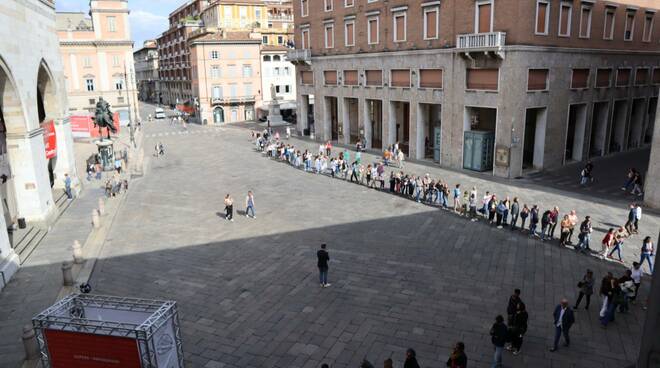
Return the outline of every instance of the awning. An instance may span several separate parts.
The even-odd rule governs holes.
[[[294,101],[290,102],[284,102],[280,104],[280,109],[296,109],[297,107],[297,103]]]

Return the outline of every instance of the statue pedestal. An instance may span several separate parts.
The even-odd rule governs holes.
[[[267,126],[269,121],[271,127],[276,126],[281,126],[289,124],[283,120],[280,109],[280,104],[277,98],[269,104],[269,111],[266,123],[261,124]]]
[[[114,150],[113,141],[106,139],[94,141],[98,149],[99,159],[102,166],[102,171],[112,171],[115,169],[114,164],[115,159],[114,156]]]

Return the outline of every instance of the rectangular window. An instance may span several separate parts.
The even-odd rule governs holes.
[[[537,1],[536,16],[536,34],[543,35],[547,35],[548,33],[549,16],[550,12],[549,11],[550,5],[548,1],[542,0]]]
[[[310,40],[309,29],[303,29],[301,33],[302,35],[302,49],[309,49],[311,48],[310,44]]]
[[[250,65],[243,65],[243,77],[252,77],[252,66]]]
[[[337,85],[337,74],[336,70],[326,70],[328,71],[324,71],[324,77],[325,85]]]
[[[124,97],[117,97],[117,103],[122,104],[123,104],[125,100]]]
[[[590,38],[591,27],[592,11],[592,7],[588,5],[583,5],[581,9],[580,20],[580,25],[579,38]]]
[[[345,0],[344,2],[344,6],[347,7],[353,7],[354,5],[354,0]]]
[[[233,97],[237,97],[237,86],[236,84],[232,84],[231,86],[230,84],[230,96]]]
[[[645,42],[650,42],[653,30],[653,27],[654,13],[645,13],[644,27],[643,32],[643,37],[642,41]]]
[[[635,77],[635,85],[639,86],[648,84],[649,70],[648,68],[639,68],[636,70]]]
[[[390,87],[399,87],[410,88],[411,85],[410,80],[410,69],[392,69],[391,72],[391,80]]]
[[[567,2],[562,1],[560,5],[559,22],[559,31],[558,36],[569,37],[571,32],[572,7],[572,4]]]
[[[289,85],[285,85],[285,93],[290,93],[291,91],[291,86]]]
[[[230,76],[236,76],[237,72],[237,70],[236,65],[232,64],[228,65],[227,66],[227,75]]]
[[[350,86],[354,86],[358,85],[358,74],[357,70],[345,70],[344,73],[344,85]]]
[[[377,17],[373,17],[368,19],[368,44],[378,44],[379,42],[379,18]]]
[[[439,7],[434,7],[424,8],[424,39],[428,40],[433,39],[438,39],[439,29]]]
[[[115,89],[118,90],[123,90],[124,88],[124,80],[119,78],[115,80]]]
[[[354,46],[355,42],[355,36],[354,29],[355,23],[352,19],[351,21],[346,21],[345,26],[345,46]]]
[[[280,85],[276,85],[275,87],[275,91],[276,93],[280,93],[281,91],[281,87]]]
[[[466,84],[466,88],[470,90],[484,90],[497,91],[498,89],[499,69],[467,69]]]
[[[280,74],[280,69],[279,67],[275,67],[274,70],[274,76],[279,76]]]
[[[212,79],[216,79],[221,77],[221,72],[220,67],[221,66],[215,65],[211,67],[211,77]]]
[[[335,0],[324,0],[324,9],[327,13],[328,12],[333,10],[333,1]]]
[[[616,86],[618,87],[629,86],[630,82],[631,70],[630,68],[626,68],[624,69],[618,69],[617,71]]]
[[[262,36],[262,44],[268,44],[268,36]]]
[[[611,86],[611,79],[612,69],[598,69],[597,71],[596,82],[596,87],[599,88],[607,88]]]
[[[607,40],[613,40],[615,21],[615,14],[616,8],[610,7],[606,7],[605,15],[604,24],[603,38]]]
[[[83,59],[83,67],[87,68],[91,68],[91,58],[89,56],[85,56]]]
[[[118,67],[121,66],[120,63],[120,56],[118,55],[113,55],[112,59],[113,61],[113,65],[114,67]]]
[[[382,86],[382,70],[367,70],[365,74],[366,74],[366,85],[369,86]]]
[[[326,24],[325,27],[325,35],[324,39],[325,43],[325,48],[334,48],[334,25],[332,24]]]
[[[660,68],[655,68],[653,71],[653,75],[652,80],[654,85],[660,85]]]
[[[244,84],[244,96],[251,96],[253,95],[252,90],[252,84]]]
[[[96,104],[96,100],[94,99],[90,99],[88,100],[89,104],[90,105],[94,105]],[[70,109],[73,110],[77,110],[75,109]]]
[[[278,45],[282,45],[284,42],[283,36],[278,36]]]
[[[255,18],[257,22],[260,22],[261,18],[261,9],[255,9]]]
[[[289,76],[290,75],[290,71],[289,67],[284,67],[284,74],[285,76]]]
[[[407,16],[405,12],[400,12],[395,14],[393,18],[394,25],[393,40],[395,42],[402,42],[406,41],[406,21]]]
[[[213,59],[219,59],[219,55],[218,51],[211,51],[210,54],[210,58]]]
[[[307,17],[308,15],[309,10],[308,6],[309,0],[301,0],[301,17]]]
[[[301,71],[301,83],[304,85],[313,85],[313,72],[311,71]]]
[[[548,90],[548,85],[547,87],[549,71],[548,69],[529,69],[528,76],[528,84],[527,91],[543,91]]]
[[[631,41],[633,40],[635,17],[635,12],[629,10],[626,14],[625,30],[624,35],[624,41]]]
[[[111,32],[116,32],[116,17],[112,16],[108,16],[107,19],[108,31]]]
[[[223,95],[222,91],[223,91],[221,86],[213,86],[212,93],[213,99],[222,99]]]
[[[419,79],[419,88],[425,88],[442,89],[443,85],[443,69],[420,69],[419,74],[420,78]]]
[[[571,89],[583,89],[588,87],[589,78],[590,70],[588,69],[572,69]]]
[[[86,79],[86,87],[87,91],[94,91],[94,79]]]
[[[487,33],[492,32],[492,1],[478,1],[476,9],[476,33]]]

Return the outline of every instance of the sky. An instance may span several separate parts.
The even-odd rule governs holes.
[[[132,37],[135,42],[135,49],[141,48],[145,40],[150,39],[154,39],[168,28],[168,14],[187,0],[129,0],[130,15],[129,15]],[[89,12],[89,0],[56,0],[56,11],[78,11]]]

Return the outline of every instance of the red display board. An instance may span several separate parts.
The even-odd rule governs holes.
[[[50,119],[50,121],[42,123],[40,127],[44,129],[44,141],[46,154],[46,158],[50,159],[56,156],[57,152],[57,142],[54,121]]]
[[[99,138],[99,133],[98,128],[94,127],[94,122],[92,116],[84,115],[70,115],[70,121],[72,132],[73,137],[82,138]],[[114,112],[113,117],[114,125],[117,130],[117,135],[120,130],[119,114]],[[104,137],[107,136],[107,128],[103,128],[103,133]]]
[[[138,341],[128,338],[88,334],[50,329],[45,329],[44,332],[52,368],[141,368]]]

